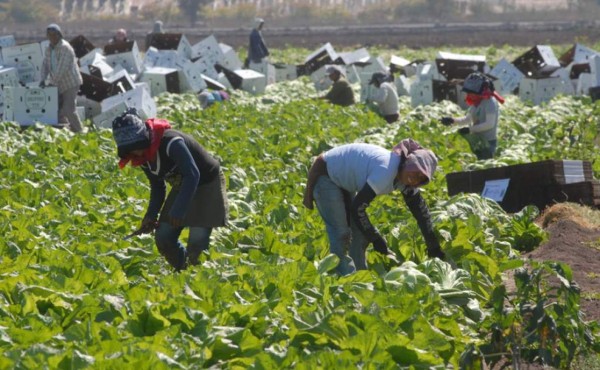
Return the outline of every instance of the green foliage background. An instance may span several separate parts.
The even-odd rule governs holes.
[[[366,106],[336,107],[311,98],[318,95],[306,78],[269,87],[266,95],[254,97],[235,91],[231,101],[202,112],[194,95],[164,95],[159,98],[160,116],[169,119],[176,128],[189,133],[221,160],[228,182],[232,226],[214,232],[210,251],[201,257],[202,264],[176,275],[158,254],[150,235],[123,242],[122,237],[138,228],[150,194],[143,172],[129,167],[119,172],[114,142],[108,129],[79,135],[41,127],[25,130],[7,122],[0,126],[0,246],[0,364],[1,368],[104,368],[200,368],[213,366],[231,368],[422,368],[473,367],[493,360],[491,343],[505,349],[519,342],[527,359],[542,351],[555,351],[545,362],[559,367],[568,366],[575,354],[597,350],[597,326],[579,315],[578,292],[572,289],[569,266],[542,267],[534,271],[557,274],[565,282],[557,303],[536,313],[555,326],[549,337],[562,345],[555,348],[541,335],[517,336],[516,325],[526,326],[525,304],[547,303],[545,293],[525,291],[511,302],[517,313],[504,316],[501,272],[522,266],[518,251],[539,244],[546,236],[532,221],[538,212],[530,207],[509,216],[492,202],[471,194],[448,198],[444,176],[453,171],[549,159],[591,159],[596,176],[600,170],[593,141],[596,136],[600,106],[586,98],[558,97],[544,106],[532,107],[510,96],[502,110],[498,159],[478,163],[460,136],[437,122],[441,116],[460,113],[459,106],[446,102],[412,109],[409,98],[401,97],[401,121],[390,126]],[[401,267],[369,250],[370,269],[341,279],[331,272],[337,260],[328,254],[328,243],[320,216],[301,207],[305,175],[313,157],[333,146],[358,140],[388,147],[409,136],[437,153],[441,164],[433,182],[424,189],[443,247],[456,269],[444,262],[427,260],[419,229],[397,194],[379,198],[368,211],[394,251],[406,261]],[[500,329],[501,340],[492,335]]]

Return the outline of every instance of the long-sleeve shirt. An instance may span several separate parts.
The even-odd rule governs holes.
[[[254,63],[260,63],[264,57],[268,56],[269,52],[261,33],[258,29],[254,28],[250,34],[249,39],[248,59]]]
[[[497,131],[499,112],[499,107],[498,102],[493,98],[481,100],[481,103],[477,106],[470,106],[465,117],[454,119],[456,124],[464,124],[471,123],[470,129],[470,133],[477,135],[488,141],[497,140]]]
[[[169,182],[173,189],[177,191],[177,196],[168,216],[172,218],[182,219],[187,213],[198,186],[210,182],[218,175],[220,166],[218,161],[213,157],[195,140],[190,136],[172,129],[164,132],[155,162],[141,165],[150,182],[151,189],[150,202],[145,217],[149,219],[156,219],[164,203],[166,195],[166,182]]]
[[[382,116],[397,114],[399,113],[398,100],[398,96],[396,91],[392,84],[388,82],[383,82],[378,89],[376,89],[374,94],[371,99],[378,104],[380,112]]]
[[[83,83],[79,70],[75,54],[73,49],[69,43],[63,39],[53,46],[51,45],[47,48],[43,62],[41,74],[42,81],[46,81],[49,77],[49,83],[55,85],[60,93],[73,88],[78,87]]]
[[[329,91],[324,97],[333,104],[344,106],[349,106],[354,104],[355,100],[354,93],[351,86],[345,78],[341,77],[336,81],[334,82]]]

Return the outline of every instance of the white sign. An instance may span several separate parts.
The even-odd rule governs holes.
[[[485,185],[481,195],[486,198],[491,199],[497,202],[501,202],[505,196],[509,183],[509,179],[501,179],[497,180],[489,180],[485,182]]]

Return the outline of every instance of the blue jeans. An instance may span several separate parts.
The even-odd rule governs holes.
[[[327,176],[321,176],[316,182],[313,194],[317,208],[325,223],[330,245],[330,252],[338,256],[340,261],[335,271],[342,275],[347,275],[359,270],[367,269],[366,256],[366,249],[368,242],[362,233],[353,222],[348,222],[349,216],[347,213],[342,190]]]
[[[169,264],[174,267],[177,271],[185,269],[188,263],[194,265],[198,264],[198,258],[201,252],[208,249],[212,228],[200,227],[190,227],[187,250],[178,239],[184,227],[174,227],[170,224],[166,222],[160,222],[158,227],[155,232],[155,241],[160,254],[165,257]]]

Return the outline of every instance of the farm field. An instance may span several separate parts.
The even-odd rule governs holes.
[[[210,250],[202,256],[200,265],[175,274],[158,253],[151,236],[122,240],[139,226],[149,195],[147,180],[140,169],[118,170],[116,148],[110,130],[91,130],[81,135],[41,127],[23,130],[11,123],[0,124],[0,275],[0,368],[136,368],[169,369],[219,368],[382,369],[392,368],[479,369],[485,364],[542,362],[558,369],[599,366],[597,361],[590,365],[600,352],[598,292],[586,292],[574,283],[575,267],[559,262],[544,262],[536,248],[554,240],[537,222],[540,212],[532,206],[508,215],[495,203],[475,195],[447,196],[445,175],[452,172],[550,159],[582,159],[592,161],[596,177],[600,176],[600,154],[594,144],[599,125],[600,104],[587,97],[558,97],[543,106],[532,106],[510,95],[502,109],[497,159],[477,162],[462,137],[438,122],[441,117],[460,114],[460,107],[448,102],[412,108],[408,97],[400,97],[400,122],[389,125],[366,105],[339,108],[311,98],[318,95],[307,78],[269,86],[265,95],[253,96],[235,90],[230,102],[202,111],[194,94],[159,96],[159,117],[169,119],[175,128],[191,134],[221,161],[227,180],[231,226],[214,232]],[[368,209],[372,219],[403,264],[399,265],[368,248],[369,269],[341,278],[333,273],[337,258],[328,254],[328,241],[319,214],[301,207],[307,169],[315,156],[333,146],[351,142],[369,142],[389,148],[408,136],[437,153],[440,165],[432,183],[422,189],[448,262],[427,259],[421,233],[398,193],[380,198]],[[487,55],[491,61],[518,56],[525,48],[452,49],[451,51]],[[386,58],[393,53],[409,59],[432,58],[434,50],[370,50]],[[271,56],[278,61],[297,62],[306,50],[275,50]],[[584,298],[597,304],[587,313],[579,308]],[[596,252],[599,237],[587,243]],[[556,54],[569,48],[557,45]],[[599,276],[587,275],[595,283]]]

